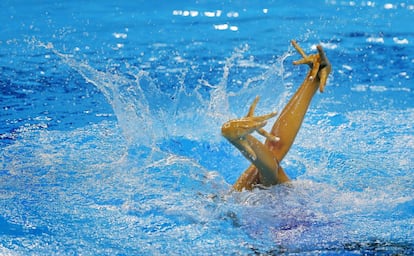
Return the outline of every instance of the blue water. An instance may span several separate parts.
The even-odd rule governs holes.
[[[0,2],[0,148],[0,255],[133,255],[292,254],[357,255],[414,253],[414,31],[413,27],[414,3],[410,1],[243,1],[110,1],[101,2],[67,1],[4,1]],[[306,75],[307,67],[294,67],[291,62],[299,58],[288,42],[296,38],[307,52],[312,52],[320,42],[334,66],[325,93],[316,95],[293,147],[281,165],[293,179],[292,184],[238,193],[231,192],[231,185],[249,164],[240,153],[219,135],[223,121],[243,115],[256,95],[261,95],[257,113],[265,113],[281,109]]]

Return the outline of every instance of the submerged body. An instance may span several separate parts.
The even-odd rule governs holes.
[[[250,108],[248,113],[245,117],[228,121],[222,127],[222,135],[241,151],[242,154],[252,163],[239,178],[234,185],[233,188],[238,191],[245,189],[251,190],[257,184],[268,186],[290,181],[288,177],[279,163],[280,163],[290,149],[299,130],[310,103],[314,95],[318,89],[323,92],[329,74],[331,70],[331,66],[321,46],[317,46],[318,53],[307,56],[296,42],[292,41],[294,47],[303,58],[294,62],[295,65],[306,64],[310,65],[310,70],[306,76],[304,81],[285,107],[271,129],[270,133],[263,129],[269,119],[275,116],[276,112],[261,116],[254,116],[254,111],[259,98],[256,98]],[[267,139],[264,144],[250,134],[256,131]]]

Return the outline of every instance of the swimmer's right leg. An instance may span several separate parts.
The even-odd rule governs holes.
[[[310,69],[302,84],[292,97],[279,116],[272,128],[271,133],[273,135],[280,138],[280,140],[275,142],[270,140],[266,140],[266,144],[280,162],[290,149],[299,130],[312,99],[318,89],[322,92],[323,91],[329,74],[331,70],[331,66],[321,46],[317,46],[318,54],[306,55],[300,46],[294,41],[291,42],[294,47],[303,58],[303,59],[294,62],[295,65],[306,64],[310,66]]]

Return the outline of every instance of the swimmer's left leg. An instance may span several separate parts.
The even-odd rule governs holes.
[[[262,143],[250,134],[256,131],[268,140],[275,141],[279,139],[262,129],[266,124],[267,120],[275,116],[276,112],[261,116],[254,116],[254,110],[259,99],[257,96],[250,108],[248,113],[245,117],[228,121],[222,127],[222,135],[241,151],[241,152],[257,169],[258,174],[261,184],[266,185],[273,185],[281,182],[279,179],[279,163],[270,150]],[[239,181],[239,185],[235,186],[235,190],[239,190],[238,187],[247,188],[252,185],[251,183],[256,182],[257,176],[254,169],[250,169],[250,171],[243,176],[242,180],[246,182]]]
[[[273,141],[277,141],[278,138],[265,131],[263,128],[266,124],[267,120],[275,116],[278,112],[273,112],[269,114],[261,116],[254,116],[254,111],[258,101],[260,97],[256,97],[254,101],[250,107],[248,113],[245,117],[238,119],[231,120],[225,123],[222,127],[222,135],[228,139],[232,143],[242,147],[242,153],[247,154],[246,158],[256,159],[257,155],[248,143],[246,136],[256,131],[263,136]]]
[[[255,165],[251,164],[240,176],[237,180],[233,186],[233,189],[237,191],[241,191],[244,189],[248,190],[252,190],[255,185],[260,184],[260,179],[258,170]]]

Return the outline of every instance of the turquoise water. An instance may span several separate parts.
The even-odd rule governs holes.
[[[393,1],[297,1],[290,3],[279,1],[178,1],[167,3],[159,1],[116,1],[100,3],[37,1],[1,1],[0,6],[0,119],[0,253],[6,255],[132,255],[291,254],[356,255],[387,254],[412,254],[414,250],[414,133],[413,122],[414,32],[411,25],[414,13],[414,3]],[[322,44],[333,65],[333,71],[324,93],[316,95],[295,144],[281,165],[293,179],[291,184],[239,193],[231,192],[231,185],[249,164],[239,152],[220,136],[220,125],[228,119],[243,115],[256,95],[261,95],[257,113],[281,110],[306,74],[306,67],[294,67],[291,62],[299,58],[288,42],[296,38],[307,52],[314,51],[317,44]]]

